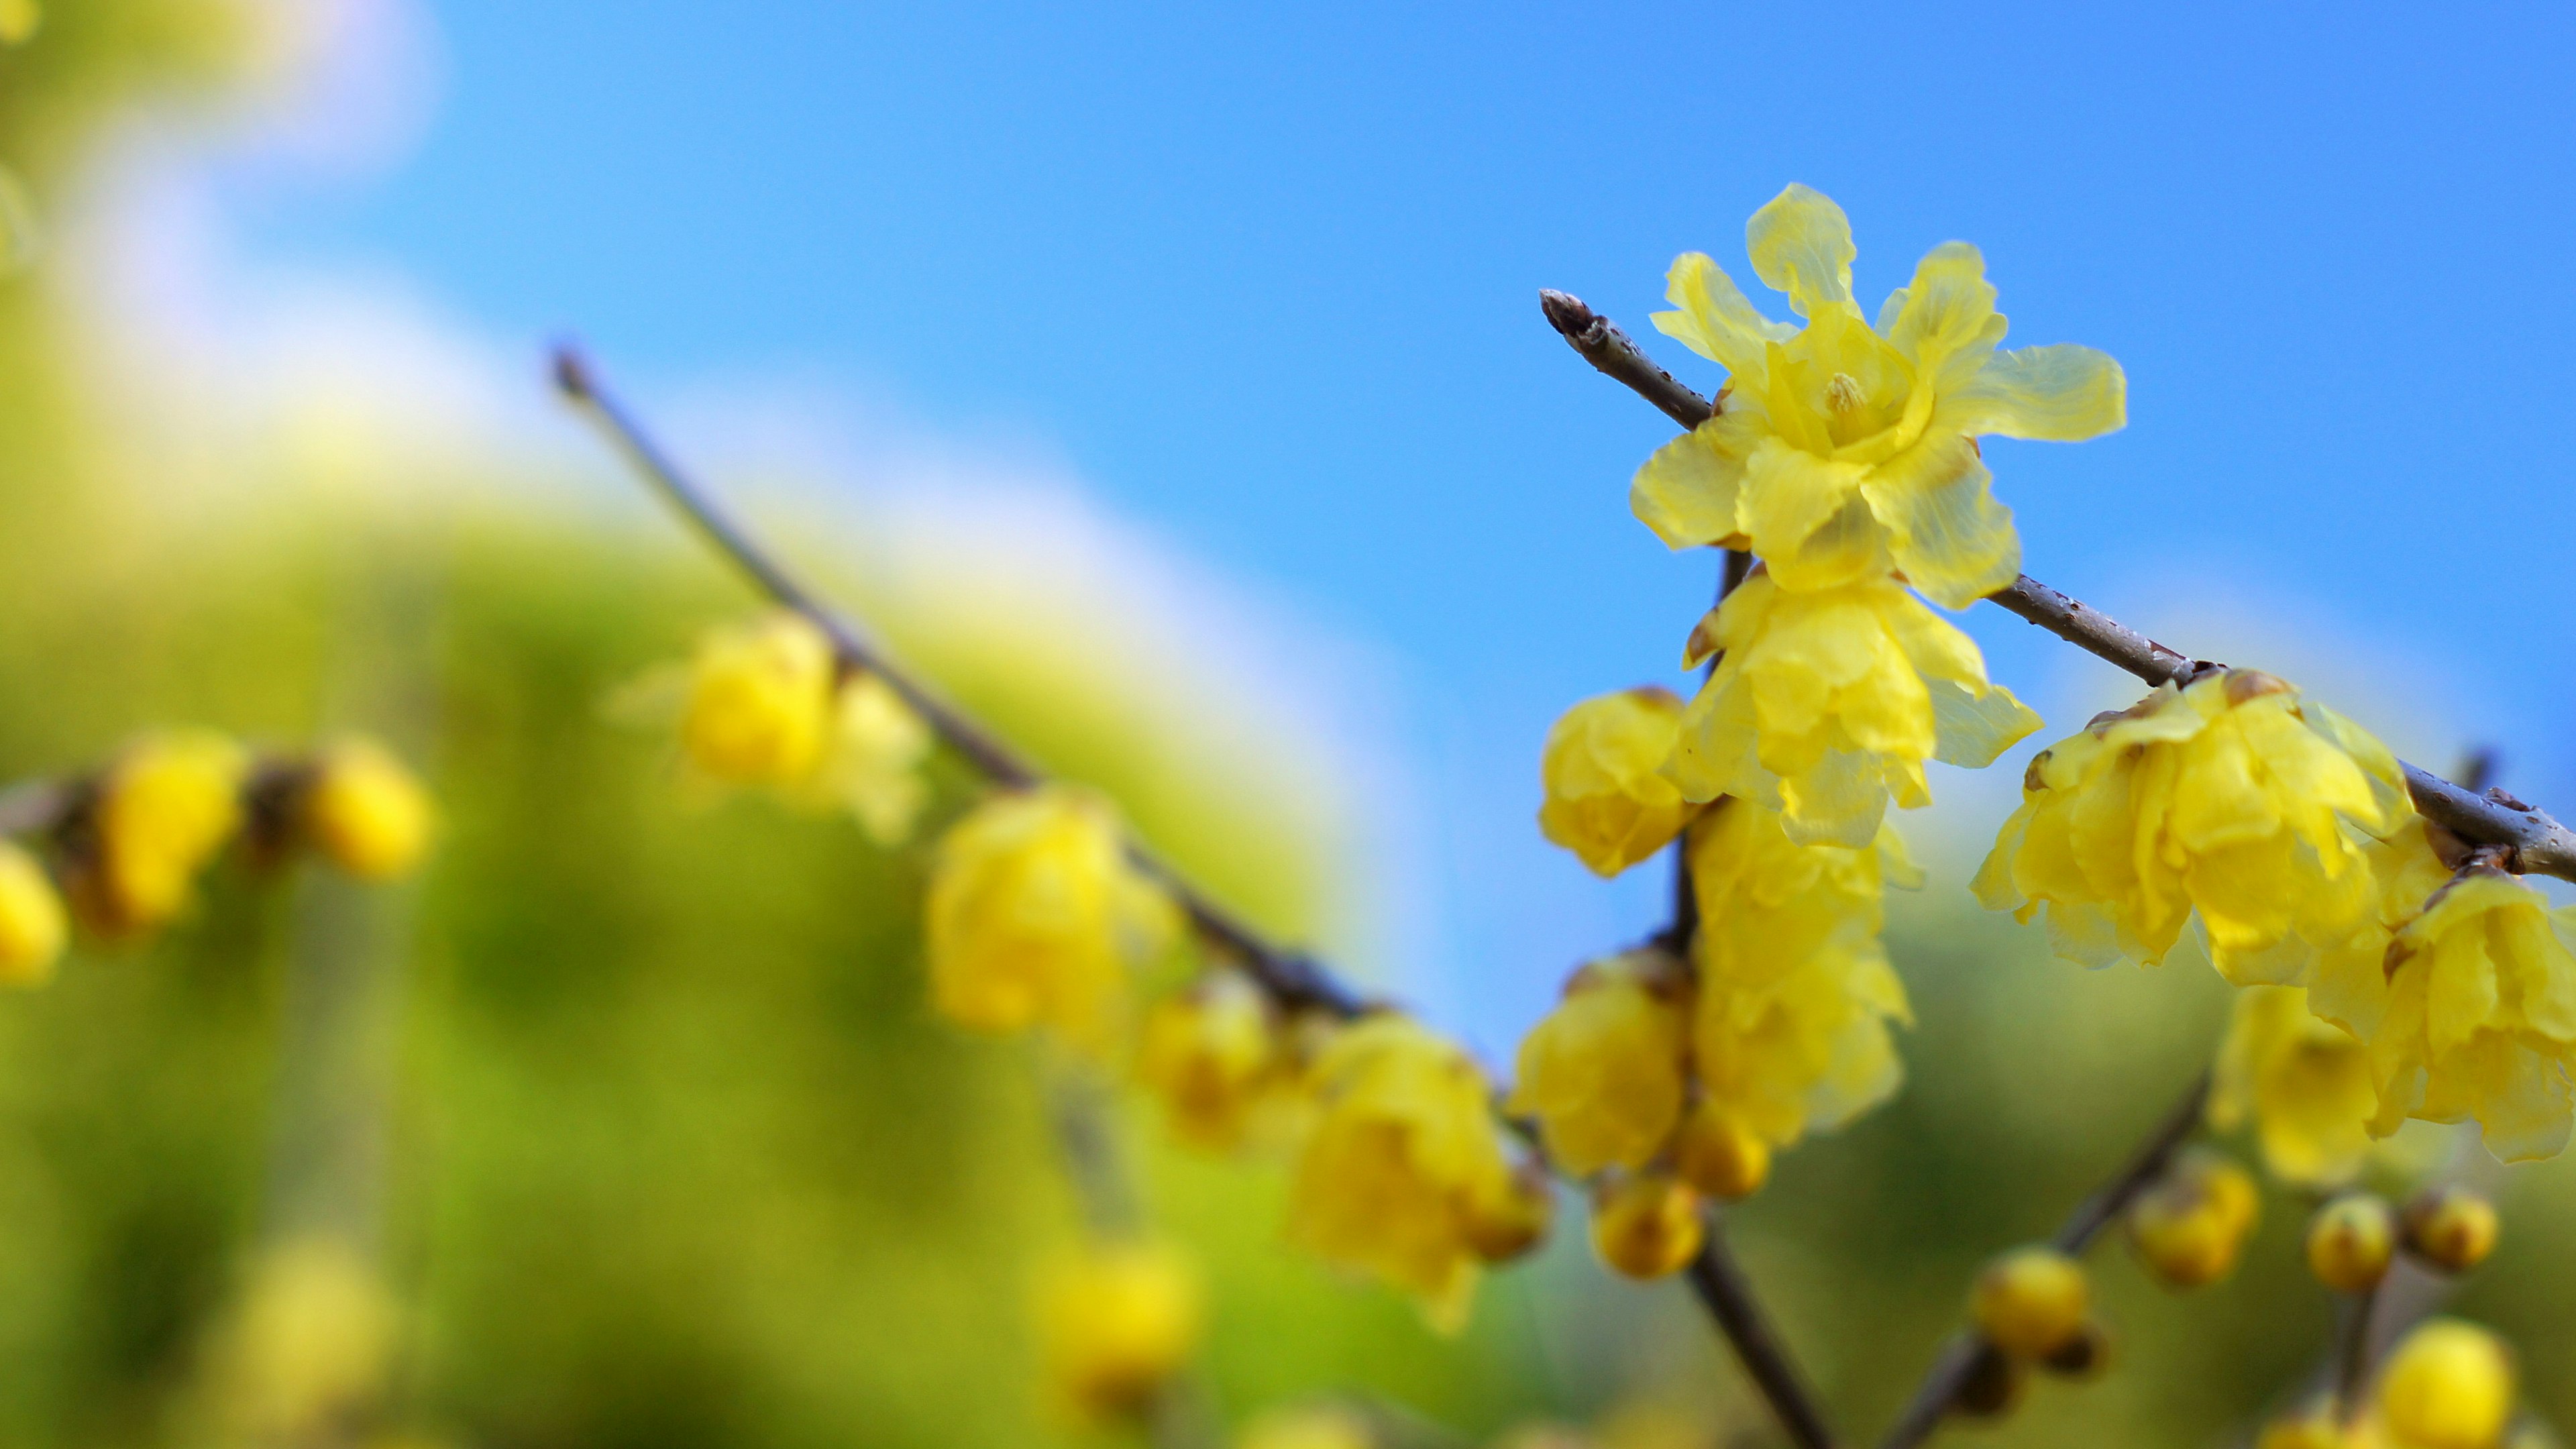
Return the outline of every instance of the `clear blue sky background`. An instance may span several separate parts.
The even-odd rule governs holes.
[[[2419,709],[2508,748],[2512,782],[2576,807],[2576,760],[2564,743],[2576,601],[2562,579],[2576,542],[2570,463],[2575,44],[2564,9],[2307,7],[1528,5],[918,6],[442,0],[452,80],[440,123],[410,164],[360,192],[270,200],[254,232],[266,256],[393,258],[485,322],[532,339],[571,324],[627,369],[666,377],[798,367],[891,381],[933,426],[1049,439],[1116,507],[1400,661],[1408,691],[1388,730],[1441,816],[1427,852],[1439,903],[1431,988],[1493,972],[1479,1036],[1527,1011],[1574,954],[1649,924],[1653,889],[1594,886],[1528,827],[1536,745],[1553,713],[1580,694],[1663,677],[1710,583],[1705,559],[1669,557],[1624,510],[1627,473],[1669,431],[1657,414],[1580,365],[1538,318],[1539,286],[1573,289],[1643,334],[1675,251],[1707,248],[1741,275],[1743,218],[1791,179],[1833,194],[1854,217],[1872,303],[1944,238],[1980,243],[2020,342],[2084,341],[2119,356],[2131,377],[2132,427],[2081,448],[2004,444],[1989,453],[2038,575],[2153,627],[2193,599],[2196,620],[2279,612],[2274,631],[2388,645],[2392,696],[2417,691],[2409,665],[2453,654]],[[1989,608],[1969,617],[2000,673],[2050,705],[2069,666]]]

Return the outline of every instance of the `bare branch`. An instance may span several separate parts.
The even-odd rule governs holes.
[[[1702,1248],[1686,1270],[1690,1285],[1723,1331],[1746,1372],[1799,1449],[1833,1449],[1836,1442],[1804,1378],[1762,1308],[1750,1282],[1726,1244],[1722,1211],[1713,1205],[1704,1211],[1705,1236]]]
[[[2478,795],[2411,764],[2400,762],[2417,811],[2473,843],[2508,847],[2507,868],[2576,881],[2576,833],[2546,813],[2497,790]],[[2152,685],[2185,682],[2204,665],[2025,575],[1988,600]],[[1714,414],[1711,404],[1664,372],[1618,327],[1567,293],[1542,291],[1542,309],[1567,342],[1598,369],[1624,383],[1687,428]]]

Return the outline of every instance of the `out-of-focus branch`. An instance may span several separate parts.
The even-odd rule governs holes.
[[[2400,762],[2417,811],[2472,843],[2508,847],[2507,868],[2576,881],[2576,834],[2548,814],[2496,789],[2477,794],[2408,763]],[[2025,575],[1988,600],[2152,685],[2185,682],[2204,665]],[[1626,384],[1685,428],[1694,428],[1714,413],[1713,405],[1656,365],[1621,329],[1569,294],[1551,290],[1541,292],[1542,311],[1570,345],[1600,371]]]
[[[2130,1155],[2123,1168],[2072,1212],[2051,1240],[2056,1248],[2072,1257],[2082,1254],[2135,1200],[2163,1176],[2176,1153],[2202,1122],[2213,1080],[2205,1069]],[[1983,1370],[1996,1351],[1981,1335],[1962,1331],[1945,1346],[1902,1413],[1880,1443],[1880,1449],[1910,1449],[1930,1438],[1951,1411],[1962,1389]]]
[[[39,834],[50,830],[64,818],[78,792],[62,782],[48,779],[30,779],[0,790],[0,836]]]
[[[1720,1326],[1746,1372],[1799,1449],[1834,1449],[1836,1441],[1806,1380],[1777,1333],[1745,1273],[1726,1243],[1722,1210],[1713,1206],[1704,1211],[1705,1236],[1701,1250],[1686,1269],[1691,1287]]]
[[[846,668],[867,671],[885,682],[950,745],[990,779],[1007,788],[1028,788],[1046,778],[1038,767],[895,664],[842,614],[829,607],[752,538],[723,504],[665,453],[636,419],[600,386],[595,370],[577,349],[565,345],[554,353],[554,378],[560,393],[590,416],[666,502],[772,600],[804,616],[827,634]],[[1273,943],[1189,883],[1172,866],[1131,840],[1128,852],[1138,867],[1157,881],[1183,909],[1200,935],[1241,964],[1282,1006],[1349,1018],[1366,1009],[1365,999],[1309,956]]]

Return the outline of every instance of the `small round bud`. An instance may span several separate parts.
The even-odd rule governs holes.
[[[1687,1265],[1703,1244],[1705,1231],[1698,1194],[1676,1179],[1658,1172],[1629,1176],[1602,1191],[1595,1204],[1591,1233],[1597,1253],[1608,1266],[1627,1276],[1643,1279],[1666,1277]]]
[[[2310,1221],[2305,1244],[2306,1259],[2315,1277],[2339,1293],[2358,1294],[2373,1290],[2387,1273],[2397,1236],[2395,1213],[2386,1201],[2367,1192],[2339,1196],[2320,1209]]]
[[[2051,1247],[2035,1245],[2012,1250],[1991,1262],[1978,1277],[1972,1292],[1972,1314],[1979,1329],[2004,1355],[2023,1360],[2045,1359],[2082,1333],[2090,1305],[2089,1281],[2080,1263]]]
[[[436,812],[424,787],[398,759],[372,740],[352,739],[333,744],[316,759],[311,781],[303,800],[304,820],[313,843],[334,866],[363,880],[391,880],[412,871],[428,847]]]
[[[1158,1389],[1185,1361],[1197,1342],[1201,1319],[1199,1283],[1190,1261],[1161,1244],[1130,1242],[1093,1245],[1060,1261],[1040,1287],[1036,1309],[1050,1385],[1067,1405],[1087,1417],[1103,1419],[1142,1412]]]
[[[2393,1351],[2379,1382],[2378,1407],[2393,1438],[2413,1449],[2490,1449],[2500,1440],[2512,1411],[2515,1395],[2515,1372],[2510,1352],[2493,1333],[2457,1320],[2436,1319],[2417,1326]]]
[[[67,928],[66,908],[42,865],[32,855],[14,844],[0,840],[0,983],[33,986],[49,980],[65,943]]]
[[[2009,1413],[2017,1406],[2025,1391],[2029,1374],[2023,1366],[1999,1351],[1979,1354],[1971,1367],[1970,1374],[1961,1384],[1954,1402],[1955,1411],[1965,1417],[1985,1419],[1999,1418]]]
[[[2107,1330],[2097,1321],[2087,1320],[2075,1335],[2039,1361],[2039,1366],[2053,1375],[2078,1380],[2091,1380],[2107,1372],[2113,1360],[2113,1343]]]
[[[2346,1449],[2347,1438],[2331,1399],[2323,1399],[2267,1423],[2256,1440],[2255,1449]]]
[[[2462,1186],[2450,1185],[2429,1189],[2409,1203],[2403,1221],[2403,1242],[2407,1250],[2430,1266],[2449,1273],[2463,1273],[2479,1265],[2493,1250],[2501,1228],[2496,1210],[2490,1200]]]
[[[2190,1288],[2211,1284],[2231,1273],[2259,1216],[2259,1198],[2252,1180],[2242,1167],[2216,1154],[2196,1153],[2185,1157],[2164,1180],[2140,1196],[2127,1215],[2131,1243],[2148,1270],[2171,1287]]]
[[[1543,1243],[1552,1225],[1555,1201],[1547,1176],[1533,1164],[1524,1164],[1500,1190],[1479,1194],[1464,1224],[1468,1249],[1486,1263],[1499,1263],[1520,1257]]]
[[[1772,1155],[1769,1143],[1705,1102],[1685,1119],[1673,1145],[1676,1172],[1692,1187],[1720,1201],[1733,1202],[1748,1197],[1765,1185],[1771,1166]]]

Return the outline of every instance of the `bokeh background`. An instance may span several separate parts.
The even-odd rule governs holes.
[[[2492,746],[2517,791],[2576,800],[2564,718],[2576,605],[2545,581],[2576,531],[2560,437],[2574,296],[2549,271],[2571,233],[2570,21],[2557,10],[2169,7],[2151,18],[1846,7],[1826,30],[1784,12],[1635,6],[919,7],[260,0],[55,0],[34,43],[0,55],[0,146],[20,267],[0,283],[0,774],[70,769],[140,726],[199,721],[278,741],[371,727],[428,765],[449,822],[436,868],[392,896],[235,872],[161,945],[78,956],[57,985],[0,1008],[0,1440],[65,1447],[219,1443],[263,1251],[320,1227],[359,1245],[396,1298],[390,1327],[355,1309],[317,1337],[391,1342],[396,1422],[453,1446],[974,1445],[1077,1440],[1033,1395],[1021,1299],[1032,1266],[1071,1230],[1025,1054],[941,1030],[920,1005],[915,860],[758,801],[702,799],[608,701],[748,598],[650,509],[543,392],[542,344],[578,332],[698,461],[913,660],[1056,768],[1113,789],[1147,834],[1225,898],[1416,1003],[1500,1062],[1569,966],[1656,923],[1658,873],[1601,886],[1531,828],[1537,741],[1574,697],[1675,674],[1711,565],[1667,554],[1625,513],[1625,478],[1666,425],[1568,354],[1536,315],[1538,286],[1571,288],[1642,333],[1674,251],[1740,262],[1742,217],[1792,179],[1851,210],[1872,294],[1949,236],[1983,245],[2021,342],[2090,342],[2127,364],[2133,425],[2093,445],[1992,449],[2036,573],[2189,650],[2290,673],[2428,764]],[[1985,1252],[2051,1224],[2206,1056],[2226,1000],[2204,967],[2079,973],[1960,889],[2020,774],[2018,753],[1905,825],[1935,876],[1891,938],[1918,1009],[1906,1095],[1840,1137],[1801,1148],[1736,1220],[1740,1246],[1848,1424],[1890,1413]],[[1319,1390],[1364,1389],[1464,1437],[1663,1404],[1718,1442],[1765,1443],[1763,1423],[1677,1289],[1607,1281],[1574,1234],[1493,1286],[1463,1339],[1282,1249],[1275,1171],[1174,1157],[1131,1130],[1157,1218],[1208,1253],[1217,1298],[1208,1388],[1230,1414]],[[2046,1390],[1994,1443],[2228,1444],[2320,1351],[2328,1310],[2293,1262],[2299,1204],[2281,1198],[2236,1281],[2180,1299],[2106,1258],[2124,1367],[2099,1387]],[[2516,1337],[2538,1407],[2576,1422],[2576,1170],[2551,1164],[2505,1178],[2507,1247],[2460,1303]],[[1963,616],[2002,677],[2062,726],[2123,695],[2111,673],[1984,609]]]

